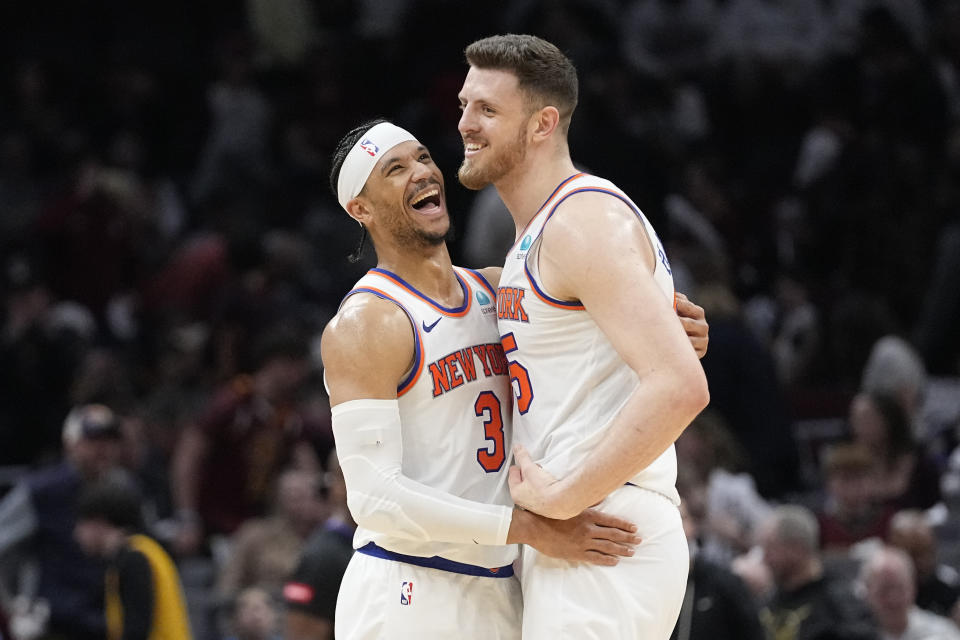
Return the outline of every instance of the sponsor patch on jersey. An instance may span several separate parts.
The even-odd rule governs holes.
[[[524,259],[527,252],[531,246],[533,240],[531,235],[526,235],[523,239],[517,251],[514,255],[515,259],[519,260]]]
[[[412,605],[412,599],[413,585],[412,581],[403,581],[401,587],[400,601],[401,605]]]
[[[314,595],[314,589],[309,585],[302,583],[291,582],[286,584],[283,589],[283,596],[286,601],[302,604],[307,604],[313,601]]]
[[[485,316],[496,312],[495,302],[483,291],[477,291],[476,296],[475,296],[481,310],[481,314]]]

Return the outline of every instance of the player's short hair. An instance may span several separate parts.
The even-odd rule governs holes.
[[[532,35],[505,34],[488,37],[474,42],[465,49],[467,63],[475,68],[509,71],[517,77],[519,87],[533,107],[537,109],[547,106],[554,106],[559,110],[561,131],[566,135],[569,129],[572,116],[578,102],[578,81],[576,68],[566,55],[551,43]]]
[[[341,169],[344,162],[351,149],[355,146],[362,135],[375,125],[388,121],[382,118],[378,118],[366,122],[352,129],[341,138],[337,145],[332,157],[330,177],[330,187],[335,198],[338,198],[338,181]]]

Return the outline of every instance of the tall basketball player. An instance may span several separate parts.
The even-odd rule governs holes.
[[[568,561],[611,565],[634,552],[635,528],[628,520],[589,510],[571,520],[550,520],[513,507],[507,486],[511,403],[510,378],[496,323],[498,268],[476,271],[453,267],[444,240],[449,228],[443,178],[426,148],[409,133],[388,122],[371,122],[352,131],[339,143],[330,182],[343,208],[369,232],[379,263],[352,288],[322,337],[322,355],[332,409],[334,436],[348,491],[348,505],[359,526],[354,541],[356,552],[345,573],[337,605],[334,633],[339,640],[416,638],[519,639],[522,598],[512,565],[521,542]]]
[[[665,640],[671,634],[683,599],[689,557],[677,504],[675,439],[710,400],[704,373],[673,309],[675,298],[669,262],[653,228],[630,198],[609,181],[577,171],[569,154],[567,133],[577,101],[578,80],[574,66],[554,45],[532,36],[507,35],[482,39],[465,49],[469,70],[459,96],[462,113],[459,126],[466,153],[458,176],[466,187],[478,189],[492,183],[511,213],[517,228],[516,245],[509,251],[499,284],[497,316],[515,393],[514,424],[517,466],[510,471],[510,489],[516,504],[552,518],[569,518],[592,505],[637,523],[643,541],[634,556],[602,569],[546,556],[533,548],[523,549],[524,637],[560,639],[588,638]]]

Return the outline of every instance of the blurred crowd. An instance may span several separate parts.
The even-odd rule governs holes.
[[[694,564],[690,584],[747,603],[745,624],[783,638],[836,638],[903,637],[914,606],[960,622],[960,449],[960,0],[492,0],[469,8],[452,0],[248,0],[0,3],[0,495],[0,638],[58,638],[103,638],[102,597],[90,589],[104,569],[82,554],[71,534],[78,496],[86,484],[122,469],[139,487],[147,529],[177,561],[196,638],[268,638],[329,619],[336,586],[314,584],[337,572],[351,523],[341,503],[317,338],[342,296],[374,259],[346,262],[360,235],[329,191],[329,158],[341,134],[369,117],[389,117],[417,134],[446,173],[454,262],[475,267],[497,264],[512,241],[513,225],[494,191],[469,192],[452,177],[462,155],[456,95],[465,73],[463,48],[475,38],[499,32],[535,33],[559,45],[578,66],[581,99],[570,135],[574,160],[585,170],[612,179],[641,206],[667,244],[677,288],[706,308],[711,340],[704,362],[712,403],[679,440],[680,482],[696,557],[729,573],[727,583]],[[680,638],[722,638],[723,621],[691,591],[677,630]],[[813,601],[824,620],[852,619],[850,635],[824,635],[796,613]],[[899,604],[882,601],[887,578],[911,596]],[[836,594],[823,575],[849,586],[850,598]]]

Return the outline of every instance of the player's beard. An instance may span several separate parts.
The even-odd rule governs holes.
[[[442,231],[432,231],[418,227],[409,220],[398,216],[390,223],[391,234],[400,245],[410,248],[424,249],[439,246],[447,240],[450,233],[450,227],[449,223]]]
[[[485,159],[476,161],[465,158],[458,171],[458,179],[467,188],[473,190],[481,190],[491,183],[495,183],[511,171],[524,160],[526,153],[526,146],[525,127],[520,126],[514,141],[497,152],[491,153],[492,148],[488,148],[487,152],[481,154]]]

